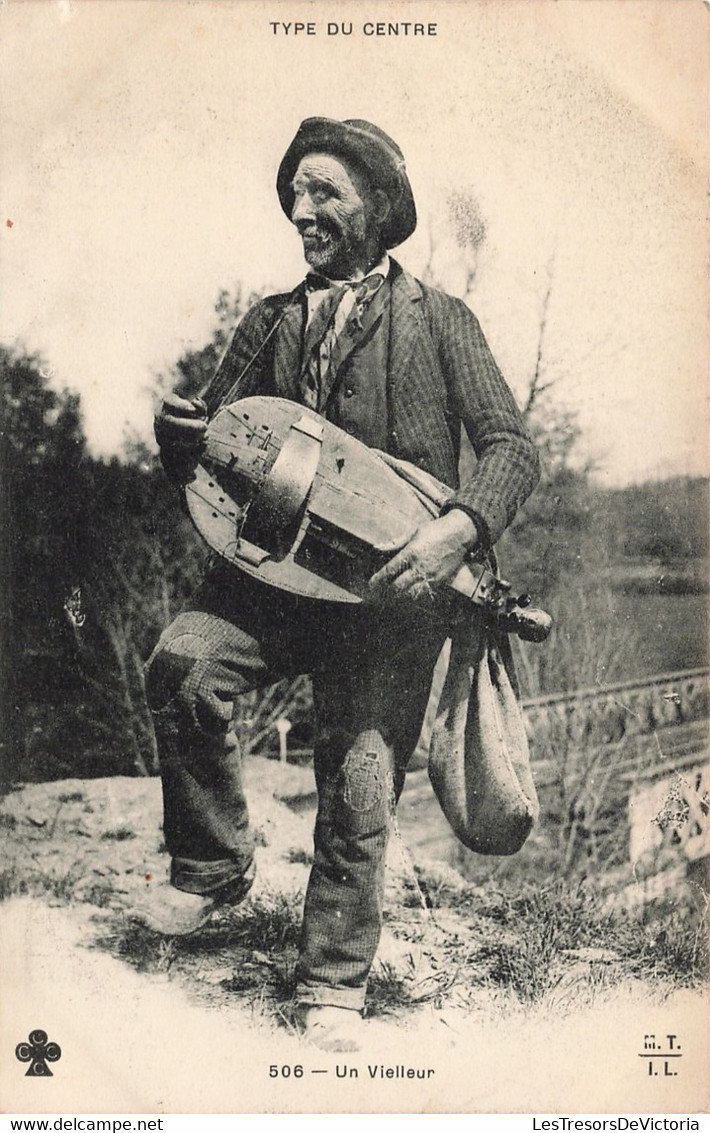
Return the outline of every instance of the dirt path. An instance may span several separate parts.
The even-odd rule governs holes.
[[[325,1055],[308,1048],[289,1026],[280,991],[293,950],[292,921],[307,874],[311,821],[282,800],[305,792],[307,773],[287,768],[277,796],[263,766],[252,767],[253,820],[260,833],[260,881],[250,905],[183,946],[133,936],[124,912],[135,896],[154,884],[166,864],[160,849],[160,803],[157,783],[143,780],[80,781],[37,785],[9,797],[2,806],[8,868],[24,882],[25,895],[9,896],[0,908],[0,961],[2,968],[0,1091],[2,1110],[21,1113],[208,1112],[691,1112],[708,1109],[709,1005],[700,993],[686,990],[671,993],[630,980],[592,993],[583,960],[572,965],[536,1007],[523,1007],[510,992],[481,982],[473,990],[455,969],[475,927],[458,909],[441,910],[434,925],[413,899],[401,860],[391,862],[389,892],[390,919],[378,962],[380,1011],[368,1022],[367,1049],[354,1054]],[[37,1027],[63,1048],[50,1079],[28,1078],[13,1049]],[[653,1077],[640,1054],[646,1034],[677,1035],[684,1057]],[[405,1009],[381,996],[407,964],[416,974],[415,987],[440,989]],[[249,935],[258,916],[262,940]]]
[[[5,965],[0,1084],[3,1110],[11,1112],[442,1112],[693,1112],[707,1107],[708,1007],[697,994],[683,991],[656,1005],[639,987],[621,992],[580,1013],[560,1017],[554,1009],[478,1017],[432,1008],[370,1024],[368,1050],[352,1055],[324,1055],[309,1049],[295,1036],[228,1004],[207,1006],[191,998],[166,975],[138,973],[110,955],[88,947],[93,931],[86,907],[52,908],[33,898],[15,898],[5,903],[0,944]],[[34,1027],[42,1027],[63,1049],[52,1079],[32,1080],[8,1053]],[[647,1032],[680,1034],[686,1051],[679,1077],[649,1079],[644,1061],[636,1056]],[[369,1078],[369,1064],[435,1070],[427,1080]],[[305,1067],[303,1079],[269,1078],[269,1065]],[[356,1068],[360,1077],[336,1077],[336,1068]]]

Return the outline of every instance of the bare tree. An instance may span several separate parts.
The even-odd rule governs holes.
[[[427,239],[427,254],[419,273],[423,281],[433,286],[442,288],[466,301],[470,298],[477,274],[480,252],[485,242],[487,231],[487,226],[474,192],[471,186],[450,191],[445,201],[444,207],[429,217],[422,227]]]

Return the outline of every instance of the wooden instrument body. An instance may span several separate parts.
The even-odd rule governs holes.
[[[246,398],[218,410],[206,430],[206,447],[194,480],[186,487],[186,502],[193,522],[211,547],[240,570],[268,584],[302,596],[348,603],[360,602],[371,574],[432,515],[415,491],[372,450],[306,407],[285,399],[259,396]]]

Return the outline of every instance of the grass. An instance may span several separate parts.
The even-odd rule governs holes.
[[[297,947],[300,934],[302,899],[301,894],[291,895],[280,893],[266,893],[255,896],[251,901],[248,908],[248,914],[233,930],[234,940],[243,948],[253,949],[263,953],[283,951],[290,947]]]
[[[417,878],[436,927],[436,914],[447,911],[447,926],[431,944],[434,965],[418,969],[413,959],[404,971],[388,963],[376,963],[368,989],[368,1013],[377,1017],[426,1003],[441,1005],[452,996],[469,1001],[487,987],[509,992],[521,1005],[540,1005],[574,974],[576,997],[587,998],[631,978],[662,987],[698,987],[710,978],[705,910],[657,902],[638,915],[610,909],[593,887],[583,882],[572,888],[561,880],[542,887],[509,885],[493,890],[473,885],[455,887],[420,868]],[[292,993],[294,964],[300,933],[302,896],[268,891],[252,897],[240,909],[222,911],[203,931],[188,937],[164,938],[139,925],[114,918],[100,945],[131,964],[138,972],[169,973],[194,986],[196,960],[204,971],[230,972],[217,980],[221,991],[241,997],[255,1009],[257,998],[276,1012]],[[15,895],[48,896],[64,904],[78,899],[104,909],[110,905],[111,885],[102,881],[76,891],[84,876],[77,862],[62,877],[35,871],[19,873],[7,870],[0,874],[0,898]]]
[[[655,916],[650,915],[639,922],[644,934],[639,939],[636,933],[632,933],[625,950],[624,957],[632,973],[640,978],[658,981],[669,981],[679,986],[694,987],[710,978],[710,940],[707,929],[706,916],[699,916],[688,910],[682,916],[675,905],[665,905],[660,908]]]
[[[224,1002],[224,995],[235,996],[255,1014],[277,1015],[288,1023],[283,1014],[283,1006],[293,995],[295,961],[300,930],[302,896],[267,892],[253,896],[237,909],[223,910],[199,932],[183,937],[164,937],[135,922],[113,922],[96,942],[97,946],[123,959],[139,972],[168,974],[188,987],[195,994],[210,1001]]]
[[[386,1017],[416,1010],[420,1005],[460,1007],[471,1012],[493,1008],[502,1014],[522,1008],[575,1008],[614,988],[640,980],[652,995],[681,987],[697,988],[710,978],[705,905],[673,895],[666,904],[656,901],[637,913],[611,909],[592,877],[576,881],[560,877],[548,848],[534,839],[515,860],[504,859],[505,872],[489,859],[479,861],[479,871],[465,883],[452,870],[416,867],[387,911],[387,928],[399,941],[375,963],[368,990],[368,1015]],[[303,895],[259,889],[238,908],[221,910],[201,931],[188,937],[164,938],[133,922],[117,906],[117,871],[110,861],[140,862],[132,829],[122,825],[95,833],[94,850],[103,845],[102,855],[78,858],[80,841],[69,841],[79,833],[70,827],[60,860],[52,837],[59,820],[51,806],[44,824],[0,873],[0,898],[26,894],[66,905],[81,902],[102,910],[93,944],[144,973],[163,974],[203,1001],[223,1008],[227,1002],[247,1009],[256,1017],[277,1018],[288,1026],[302,916]],[[295,845],[283,855],[287,863],[307,865],[311,853]],[[85,798],[77,791],[52,801],[57,809]],[[9,815],[5,824],[12,845],[17,820]],[[705,879],[698,874],[697,893]]]
[[[651,673],[679,670],[708,665],[708,604],[706,595],[682,594],[627,594],[613,596],[619,614],[627,623],[638,626],[638,646],[628,658],[626,669],[629,679]]]
[[[471,885],[459,890],[428,881],[425,876],[419,878],[434,908],[450,908],[469,922],[469,936],[465,949],[455,949],[465,969],[468,986],[485,982],[510,991],[523,1004],[538,1004],[574,970],[590,992],[633,978],[658,985],[698,987],[710,979],[710,960],[705,909],[689,906],[680,910],[676,902],[657,902],[638,913],[611,909],[594,887],[581,883],[574,887],[560,880],[546,887],[525,886],[520,892],[510,887],[490,892]]]
[[[393,964],[383,963],[377,966],[370,979],[368,987],[368,1014],[376,1015],[390,1012],[410,1004],[410,992],[407,977],[398,972]]]
[[[440,1008],[453,990],[462,981],[461,969],[448,967],[441,971],[420,971],[413,960],[409,970],[403,973],[390,963],[384,962],[376,963],[368,984],[366,1013],[368,1017],[393,1014],[402,1009],[411,1009],[428,1003]]]
[[[65,873],[54,874],[32,867],[19,873],[17,869],[8,868],[0,872],[0,901],[14,896],[50,897],[61,904],[69,904],[76,896],[77,886],[85,875],[84,866],[76,861]],[[87,899],[82,895],[80,899],[83,901]]]
[[[513,991],[520,1002],[531,1004],[538,1003],[554,985],[553,965],[556,954],[554,931],[551,926],[539,925],[536,931],[514,944],[498,944],[491,951],[493,961],[488,978],[495,984]]]

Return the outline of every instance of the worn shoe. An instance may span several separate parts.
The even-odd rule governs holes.
[[[227,905],[236,905],[245,899],[253,884],[256,871],[253,861],[243,876],[227,884],[220,889],[206,896],[182,891],[168,884],[162,885],[155,890],[147,903],[136,907],[131,914],[131,918],[154,932],[164,935],[187,935],[204,926],[216,910]]]
[[[358,1010],[328,1005],[302,1005],[298,1011],[298,1018],[304,1040],[321,1050],[331,1052],[351,1052],[361,1050],[363,1045],[364,1020]]]

